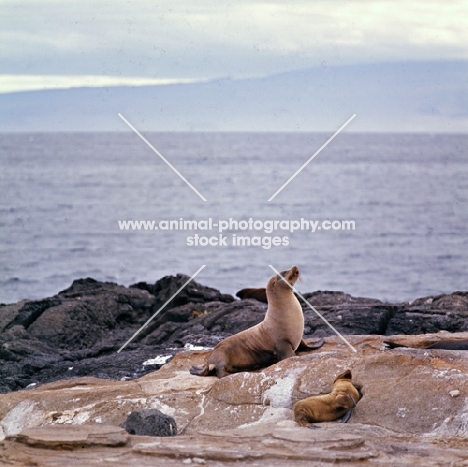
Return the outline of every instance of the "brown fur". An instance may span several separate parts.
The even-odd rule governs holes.
[[[266,290],[265,288],[247,288],[241,290],[236,293],[236,296],[241,299],[246,299],[251,298],[264,303],[268,303],[267,299]]]
[[[345,415],[348,411],[353,409],[355,405],[360,399],[360,394],[358,390],[352,383],[352,379],[351,370],[347,371],[337,376],[334,380],[331,393],[324,395],[312,396],[297,402],[294,406],[294,413],[296,422],[302,426],[310,426],[316,422],[334,421]]]
[[[292,290],[280,276],[276,275],[269,280],[266,290],[268,301],[268,308],[264,320],[260,323],[250,328],[223,340],[216,346],[207,358],[205,365],[201,368],[192,366],[190,373],[195,375],[204,376],[215,374],[220,378],[236,372],[254,370],[265,367],[289,357],[294,356],[297,349],[304,350],[313,350],[323,345],[323,340],[312,346],[307,346],[303,340],[304,320],[302,309]],[[292,286],[299,278],[299,269],[295,265],[290,269],[280,273]]]

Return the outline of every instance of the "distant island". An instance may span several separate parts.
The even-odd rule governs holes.
[[[334,131],[352,115],[357,113],[357,118],[347,131],[467,133],[466,119],[468,114],[466,81],[468,61],[436,61],[378,63],[330,67],[326,66],[268,76],[263,78],[221,79],[204,82],[132,87],[77,88],[0,94],[0,126],[3,131],[128,131],[116,114],[121,113],[142,131]]]

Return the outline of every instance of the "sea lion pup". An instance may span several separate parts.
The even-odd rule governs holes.
[[[236,372],[254,370],[262,368],[295,355],[296,350],[303,351],[319,349],[323,344],[323,339],[311,346],[307,345],[302,338],[304,329],[304,318],[302,309],[300,304],[285,280],[292,286],[297,280],[299,276],[299,269],[295,266],[272,277],[267,284],[266,291],[268,299],[268,307],[264,320],[256,325],[221,341],[212,351],[208,357],[203,367],[192,367],[189,373],[205,377],[214,374],[220,378]]]
[[[418,347],[414,347],[389,341],[384,341],[384,343],[389,349],[400,348],[430,349],[451,350],[468,350],[468,339],[449,339],[445,340],[442,340],[428,346]]]
[[[361,396],[359,390],[352,383],[352,378],[351,371],[349,369],[336,377],[333,383],[331,394],[312,396],[297,402],[293,407],[296,422],[302,426],[312,427],[314,422],[320,422],[333,421],[341,418],[341,423],[346,423],[349,419],[353,410]]]
[[[241,299],[246,299],[251,298],[264,303],[268,303],[267,299],[266,290],[265,288],[247,288],[241,290],[236,293],[236,296]]]

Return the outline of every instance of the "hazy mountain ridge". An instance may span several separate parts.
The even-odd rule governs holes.
[[[200,83],[131,87],[80,88],[62,90],[32,91],[0,95],[0,126],[2,131],[62,131],[123,130],[127,127],[116,115],[120,112],[139,129],[155,131],[185,130],[328,131],[336,129],[355,112],[358,116],[348,130],[365,131],[420,131],[465,132],[468,128],[468,61],[448,61],[444,62],[419,62],[376,64],[317,68],[274,75],[263,78],[235,80],[221,79]]]

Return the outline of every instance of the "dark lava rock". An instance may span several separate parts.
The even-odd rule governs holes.
[[[364,335],[369,334],[385,334],[387,327],[397,308],[394,304],[383,304],[380,300],[354,297],[343,292],[329,291],[319,291],[311,293],[306,293],[302,296],[336,329],[342,334]],[[320,337],[334,335],[333,331],[304,301],[298,298],[303,308],[305,325],[304,334],[308,336]]]
[[[74,350],[70,351],[57,348],[32,336],[21,325],[17,325],[6,332],[0,334],[0,394],[47,382],[84,376],[93,376],[106,379],[128,380],[140,377],[152,371],[159,369],[161,365],[155,364],[144,364],[144,362],[159,355],[172,356],[178,351],[174,348],[169,350],[164,347],[130,344],[123,352],[117,353],[118,348],[126,341],[122,338],[117,345],[109,347],[98,346],[88,349]]]
[[[201,285],[193,279],[177,296],[173,298],[167,306],[167,309],[191,303],[203,303],[216,301],[225,303],[229,303],[235,300],[231,295],[221,293],[216,289]],[[158,309],[172,297],[191,277],[183,274],[178,274],[175,276],[166,276],[157,281],[154,286],[154,294],[156,298],[156,302],[153,306],[154,312]]]
[[[377,299],[358,297],[353,297],[352,295],[339,291],[316,291],[314,292],[301,294],[311,304],[315,307],[340,306],[361,305],[378,305],[383,303]]]
[[[413,301],[409,306],[418,306],[429,307],[434,310],[437,309],[441,311],[451,312],[449,311],[457,312],[461,311],[466,313],[468,306],[468,291],[457,291],[450,294],[444,294],[420,298]]]
[[[129,287],[132,288],[136,288],[141,290],[145,290],[149,292],[150,294],[154,295],[156,294],[155,289],[155,285],[153,284],[149,284],[145,282],[138,282],[138,283],[130,285]]]
[[[155,298],[145,291],[129,288],[112,283],[100,283],[90,278],[74,281],[71,287],[61,292],[49,302],[50,306],[45,307],[32,323],[27,327],[28,332],[39,340],[44,341],[63,349],[72,350],[91,348],[96,345],[111,347],[118,344],[121,340],[120,336],[126,335],[128,330],[148,317]],[[30,307],[33,302],[29,302],[26,306]]]
[[[120,426],[126,430],[130,435],[153,436],[164,437],[177,435],[177,428],[175,420],[171,417],[164,414],[160,411],[156,409],[140,409],[142,410],[133,411]]]
[[[167,315],[167,321],[154,328],[145,338],[142,342],[147,345],[160,345],[163,341],[168,344],[181,345],[198,342],[213,342],[208,336],[226,337],[246,329],[258,323],[263,320],[267,307],[254,300],[244,300],[230,303],[212,302],[202,304],[191,304],[172,309]],[[180,320],[181,316],[186,318],[185,322]]]
[[[411,303],[395,304],[382,303],[378,300],[365,298],[356,298],[342,292],[318,291],[317,292],[302,294],[308,301],[312,305],[342,334],[378,334],[383,335],[436,333],[442,330],[453,332],[461,332],[468,331],[468,292],[457,292],[435,296],[420,298]],[[316,336],[323,336],[332,335],[333,331],[305,304],[301,301],[303,307],[305,319],[305,335]]]
[[[12,321],[7,324],[4,328],[6,331],[16,325],[22,325],[26,329],[35,321],[40,317],[43,312],[49,308],[60,305],[61,301],[58,299],[44,299],[46,300],[30,301],[25,303],[18,311],[18,312]]]
[[[232,297],[193,281],[153,319],[151,323],[122,351],[118,351],[188,279],[186,275],[176,276],[166,276],[150,287],[141,283],[129,287],[107,282],[99,282],[90,278],[75,280],[69,288],[52,297],[41,300],[27,300],[11,305],[0,305],[0,392],[8,392],[51,381],[82,376],[118,379],[133,379],[158,369],[160,364],[146,362],[158,356],[171,356],[188,344],[212,348],[221,340],[259,323],[265,315],[268,306],[254,299],[236,300]],[[417,299],[412,303],[389,304],[373,299],[355,297],[341,292],[319,291],[302,295],[342,334],[418,334],[443,330],[454,332],[468,331],[468,291]],[[301,300],[304,312],[306,337],[332,336],[333,332],[311,308]]]
[[[417,334],[436,333],[442,330],[450,332],[463,332],[468,331],[468,292],[453,292],[455,293],[420,298],[409,304],[406,304],[398,307],[388,326],[386,333],[388,335],[403,334]]]
[[[90,278],[74,280],[70,287],[53,297],[42,300],[24,301],[11,305],[0,305],[0,393],[26,388],[31,385],[63,379],[84,376],[119,379],[133,379],[158,369],[161,365],[142,363],[159,355],[171,357],[189,341],[170,337],[183,322],[189,330],[193,321],[207,313],[203,300],[217,299],[219,304],[233,302],[234,298],[209,287],[205,287],[195,282],[187,287],[182,301],[194,300],[174,309],[174,302],[164,308],[145,332],[157,331],[148,344],[138,342],[145,334],[138,335],[121,353],[116,352],[152,316],[157,297],[142,287],[127,287],[107,282],[100,282]],[[230,335],[222,332],[218,337],[211,337],[209,333],[195,323],[192,334],[195,341],[200,338],[196,330],[203,330],[202,335],[205,345]],[[188,276],[162,278],[174,289]],[[158,289],[157,294],[163,301],[169,292],[163,290],[159,280],[155,285]]]

